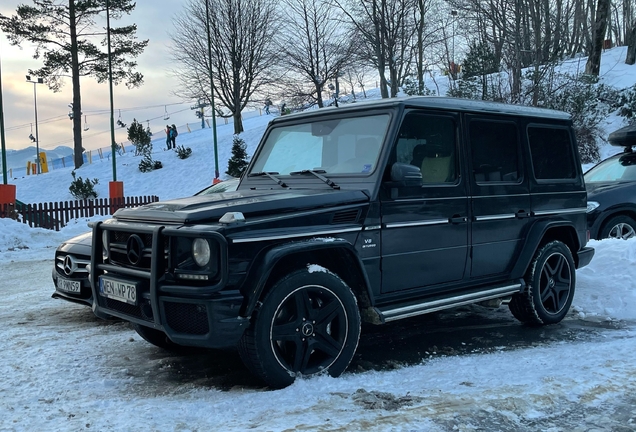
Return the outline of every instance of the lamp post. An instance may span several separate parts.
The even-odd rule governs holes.
[[[8,184],[7,176],[6,147],[5,137],[4,122],[3,104],[2,89],[2,80],[1,63],[0,59],[0,135],[1,151],[1,155],[3,171],[3,184],[6,185]]]
[[[34,93],[35,120],[36,134],[35,133],[36,143],[37,170],[37,174],[39,175],[41,171],[40,160],[39,143],[38,122],[37,101],[37,97],[36,84],[43,84],[43,78],[37,78],[36,80],[32,80],[30,75],[26,75],[26,82],[33,83]]]
[[[109,198],[121,201],[124,197],[124,186],[122,181],[117,181],[116,164],[117,145],[115,141],[114,114],[113,78],[112,77],[112,56],[111,39],[110,16],[110,0],[106,0],[107,37],[108,59],[108,75],[109,89],[110,111],[110,123],[111,145],[111,154],[112,162],[113,180],[109,184]],[[111,206],[111,211],[113,212],[117,209],[119,204]]]
[[[214,153],[215,163],[215,176],[214,181],[215,183],[219,181],[218,155],[216,123],[214,95],[214,86],[212,68],[212,51],[210,23],[209,8],[208,0],[204,0],[206,5],[206,24],[207,36],[208,50],[209,70],[209,74],[211,89],[211,99],[212,121]]]

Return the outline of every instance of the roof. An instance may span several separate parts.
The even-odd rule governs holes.
[[[519,116],[548,118],[560,120],[571,120],[571,115],[566,112],[542,108],[485,101],[456,98],[433,96],[413,96],[349,103],[340,107],[329,107],[318,110],[306,111],[275,118],[274,122],[283,121],[288,118],[312,117],[315,115],[332,113],[336,110],[343,112],[356,111],[362,109],[387,108],[397,106],[451,110],[480,113],[493,113]]]

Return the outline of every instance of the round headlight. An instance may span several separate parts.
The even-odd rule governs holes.
[[[106,259],[109,255],[109,232],[105,230],[102,233],[103,254],[103,255]]]
[[[192,248],[192,255],[194,260],[198,266],[203,267],[207,265],[210,261],[211,254],[210,253],[210,247],[208,241],[204,239],[198,238],[193,241]]]

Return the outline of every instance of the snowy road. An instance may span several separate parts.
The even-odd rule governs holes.
[[[497,310],[473,307],[366,329],[351,370],[339,379],[324,377],[300,381],[285,390],[271,391],[261,388],[247,372],[234,352],[196,351],[180,355],[171,354],[147,344],[123,323],[99,321],[88,308],[52,299],[51,260],[0,260],[1,281],[0,327],[0,430],[199,430],[298,430],[537,431],[636,430],[636,328],[633,309],[624,301],[633,298],[634,275],[622,275],[626,260],[633,262],[636,241],[597,246],[599,266],[579,271],[579,290],[575,299],[576,311],[561,325],[539,329],[520,327],[504,307]],[[600,265],[606,266],[611,280],[599,273]],[[621,290],[613,284],[626,276]],[[611,293],[621,295],[619,303]],[[609,319],[612,314],[624,319]]]

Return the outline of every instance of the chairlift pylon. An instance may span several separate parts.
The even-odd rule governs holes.
[[[164,111],[165,111],[163,120],[169,120],[170,118],[170,116],[168,112],[167,111],[167,106],[164,106]]]

